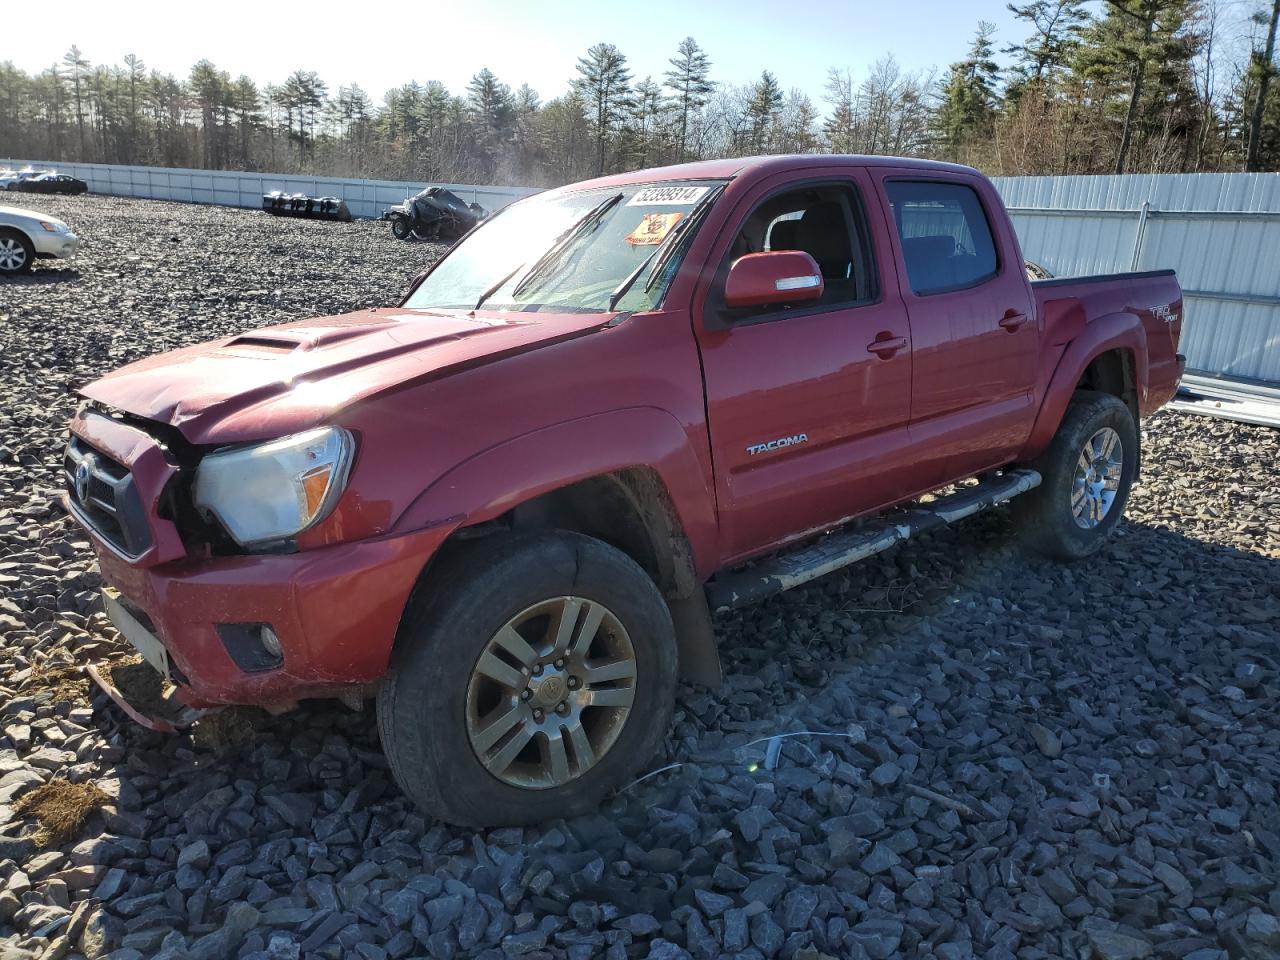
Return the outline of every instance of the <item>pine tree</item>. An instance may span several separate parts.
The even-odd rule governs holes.
[[[125,155],[127,163],[135,163],[138,158],[139,134],[139,101],[145,95],[146,79],[146,67],[142,59],[131,53],[124,57],[129,90],[129,117],[128,124],[129,134]]]
[[[467,104],[469,113],[477,132],[476,144],[481,155],[481,168],[485,177],[491,178],[508,143],[513,112],[512,96],[509,86],[502,84],[488,68],[482,68],[480,72],[472,77],[467,88]]]
[[[1018,19],[1029,23],[1034,31],[1023,43],[1006,46],[1002,52],[1014,55],[1017,61],[1016,69],[1023,82],[1040,82],[1059,70],[1066,64],[1079,41],[1080,30],[1089,18],[1082,0],[1032,0],[1019,6],[1010,2],[1006,7]]]
[[[1113,172],[1118,174],[1126,171],[1146,92],[1155,85],[1154,101],[1167,99],[1181,78],[1186,76],[1189,64],[1197,46],[1197,39],[1191,29],[1198,11],[1198,0],[1107,0],[1106,15],[1089,26],[1075,58],[1075,68],[1085,77],[1106,86],[1128,88]]]
[[[630,99],[629,85],[631,76],[626,66],[626,58],[615,45],[598,42],[589,49],[586,56],[578,60],[576,68],[579,76],[574,79],[573,86],[585,104],[593,126],[596,140],[596,176],[602,175],[605,170],[606,150],[609,138],[616,125],[625,118]]]
[[[1266,41],[1261,51],[1252,51],[1249,71],[1251,84],[1255,89],[1250,115],[1248,141],[1245,167],[1246,171],[1258,171],[1262,138],[1262,127],[1265,114],[1270,83],[1276,73],[1275,56],[1277,25],[1280,20],[1280,0],[1273,0]],[[1258,22],[1267,22],[1265,13],[1257,16]]]
[[[83,105],[82,81],[90,66],[90,62],[84,58],[78,46],[72,45],[62,60],[67,76],[72,81],[78,137],[80,160],[85,158],[84,114]]]
[[[690,116],[704,107],[716,85],[709,79],[711,60],[692,37],[686,37],[678,46],[677,55],[668,61],[672,68],[664,74],[665,86],[672,91],[672,98],[679,115],[679,128],[676,160],[681,161],[686,158],[688,129]]]
[[[240,143],[240,163],[246,170],[251,166],[250,139],[254,130],[260,126],[262,119],[261,109],[262,98],[255,83],[246,75],[241,75],[234,83],[229,91],[232,110],[235,114]]]
[[[203,154],[205,167],[217,167],[219,158],[218,145],[218,115],[221,107],[228,94],[229,77],[208,60],[202,60],[193,66],[189,80],[191,93],[199,108],[203,135]]]
[[[1016,99],[1025,85],[1041,86],[1062,71],[1080,41],[1080,31],[1088,21],[1089,15],[1082,0],[1031,0],[1023,5],[1009,4],[1009,13],[1031,25],[1034,32],[1020,44],[1011,44],[1001,51],[1015,56],[1016,64],[1005,95]]]
[[[830,67],[825,88],[825,99],[831,105],[831,110],[823,126],[828,145],[834,153],[856,153],[856,137],[857,117],[851,73],[847,69],[842,72]]]
[[[776,115],[783,105],[784,97],[781,87],[773,74],[767,70],[763,70],[760,79],[752,88],[748,112],[750,127],[750,141],[752,151],[759,154],[767,152]]]
[[[939,112],[939,131],[952,156],[956,156],[966,143],[990,137],[996,110],[999,69],[993,58],[994,24],[981,20],[966,58],[951,65]]]

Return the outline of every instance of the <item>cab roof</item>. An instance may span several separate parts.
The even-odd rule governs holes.
[[[626,172],[565,185],[547,192],[551,194],[574,192],[581,190],[677,180],[728,179],[750,175],[751,179],[798,169],[814,169],[837,170],[843,168],[873,166],[890,166],[927,171],[945,171],[982,175],[971,167],[941,161],[874,155],[810,154],[794,154],[708,160]]]

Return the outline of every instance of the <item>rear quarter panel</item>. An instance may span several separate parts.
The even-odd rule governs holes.
[[[1148,416],[1174,396],[1184,363],[1177,353],[1184,308],[1180,287],[1172,271],[1151,272],[1032,282],[1032,290],[1045,330],[1035,389],[1041,403],[1036,425],[1020,459],[1034,459],[1047,447],[1082,375],[1095,357],[1112,350],[1124,351],[1132,373],[1140,416]]]

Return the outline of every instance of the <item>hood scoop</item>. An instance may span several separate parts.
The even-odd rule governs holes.
[[[224,347],[244,352],[263,352],[275,354],[291,352],[302,345],[298,340],[266,336],[242,335],[227,342]]]
[[[308,351],[334,345],[358,338],[396,326],[396,322],[380,319],[380,323],[355,323],[338,326],[317,325],[286,327],[270,333],[263,332],[242,334],[226,342],[224,348],[240,354],[285,354],[297,351]]]

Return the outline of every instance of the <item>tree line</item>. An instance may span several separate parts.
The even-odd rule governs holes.
[[[1244,50],[1223,40],[1224,9],[1236,0],[1104,0],[1100,8],[1083,0],[1030,0],[1009,6],[1022,35],[1002,46],[990,23],[980,22],[967,52],[942,74],[903,70],[890,54],[870,66],[860,80],[848,69],[832,68],[818,102],[765,69],[752,84],[717,83],[710,56],[692,36],[680,42],[662,76],[635,78],[621,48],[597,43],[578,59],[568,88],[547,101],[526,84],[514,89],[483,66],[459,94],[438,81],[410,82],[388,91],[378,105],[356,83],[331,90],[315,71],[296,70],[281,83],[263,85],[201,59],[184,79],[154,70],[132,53],[117,65],[94,64],[74,45],[58,63],[34,75],[0,62],[0,156],[446,182],[554,185],[605,173],[702,158],[779,153],[836,152],[930,157],[970,163],[996,175],[1280,169],[1280,98],[1274,81],[1280,0],[1250,0],[1252,34]]]

